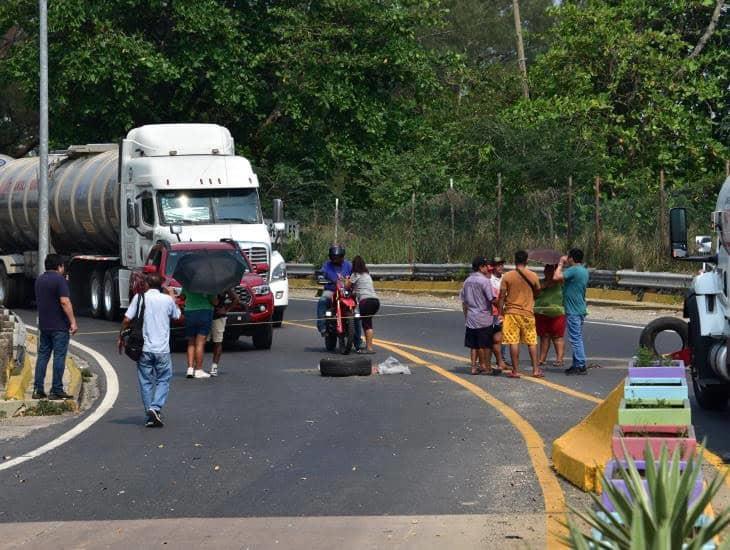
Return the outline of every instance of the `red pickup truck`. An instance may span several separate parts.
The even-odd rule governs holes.
[[[271,349],[273,334],[273,327],[271,322],[274,306],[273,295],[267,283],[258,273],[266,273],[270,267],[266,264],[251,264],[250,260],[241,250],[236,242],[230,239],[222,239],[221,241],[203,242],[185,242],[171,243],[167,241],[159,241],[151,248],[144,267],[140,270],[134,271],[130,278],[130,297],[139,292],[147,289],[143,274],[159,272],[164,278],[164,286],[173,288],[177,295],[177,302],[184,314],[185,302],[181,286],[172,276],[178,261],[183,256],[193,252],[207,250],[224,250],[242,257],[248,266],[239,285],[233,289],[239,299],[239,305],[229,311],[224,340],[228,342],[236,341],[241,336],[252,336],[255,349]],[[171,332],[171,340],[182,338],[184,330],[184,320],[172,321]]]

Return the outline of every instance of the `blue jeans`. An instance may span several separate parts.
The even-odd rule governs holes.
[[[566,316],[568,336],[569,341],[572,348],[572,366],[583,369],[586,369],[586,358],[583,337],[583,327],[585,315],[567,314]]]
[[[165,404],[169,391],[170,383],[173,373],[171,356],[170,353],[161,353],[143,352],[137,364],[141,397],[143,402],[145,412],[151,409],[155,409],[159,412]]]
[[[36,391],[43,392],[48,362],[53,352],[53,373],[51,393],[63,393],[63,376],[65,368],[65,361],[69,345],[70,335],[68,331],[46,331],[40,330],[38,345],[38,352],[35,370],[35,374],[34,387]]]
[[[317,303],[317,330],[322,334],[326,329],[326,325],[325,314],[327,310],[330,306],[331,302],[334,292],[330,290],[324,290]]]

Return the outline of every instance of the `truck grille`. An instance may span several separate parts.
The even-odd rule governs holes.
[[[242,286],[238,286],[233,289],[243,306],[250,306],[252,302],[252,296],[250,292],[246,287]]]
[[[249,260],[252,264],[269,263],[268,252],[267,247],[242,247],[242,250],[246,255]]]

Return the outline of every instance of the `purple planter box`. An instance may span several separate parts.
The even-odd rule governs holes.
[[[628,374],[631,379],[641,380],[663,378],[686,379],[686,369],[683,361],[679,360],[672,361],[672,366],[651,366],[641,367],[635,366],[634,362],[632,359],[629,364]]]
[[[618,459],[624,459],[624,445],[628,454],[635,460],[643,460],[647,442],[652,450],[655,457],[659,457],[662,447],[666,447],[670,455],[679,447],[681,460],[688,460],[696,451],[697,442],[693,426],[616,426],[614,428],[612,439],[612,449],[614,456]]]
[[[605,477],[613,486],[621,490],[627,497],[629,494],[623,479],[613,479],[613,475],[620,468],[626,468],[626,461],[622,460],[610,460],[605,467]],[[703,475],[700,473],[693,488],[689,503],[691,505],[698,499],[702,492],[703,486]],[[603,504],[609,512],[614,512],[615,510],[608,496],[606,491],[603,491],[601,498]],[[636,459],[635,464],[640,473],[645,469],[645,461]],[[686,461],[680,461],[680,470],[683,471],[686,467]],[[648,493],[648,483],[644,481],[644,488]]]

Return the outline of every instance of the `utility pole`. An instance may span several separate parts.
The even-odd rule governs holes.
[[[40,74],[39,121],[39,162],[38,185],[38,256],[36,269],[39,275],[44,272],[44,263],[49,250],[49,210],[48,199],[49,195],[48,182],[48,56],[47,25],[47,0],[39,0]]]
[[[339,244],[338,239],[339,212],[339,198],[335,198],[335,205],[334,228],[334,243],[332,244]]]
[[[527,74],[526,59],[522,34],[520,9],[519,6],[519,0],[513,0],[513,10],[515,26],[517,45],[518,63],[521,75],[523,94],[525,99],[530,99]]]

